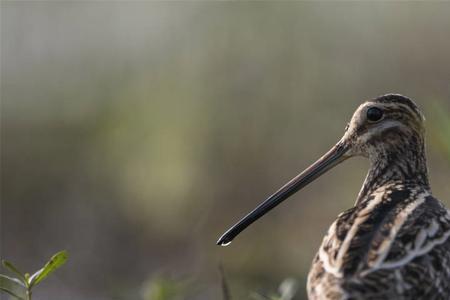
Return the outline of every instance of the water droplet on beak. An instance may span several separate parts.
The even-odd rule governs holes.
[[[228,242],[219,244],[221,245],[219,246],[225,247],[230,245],[231,243],[231,241]]]

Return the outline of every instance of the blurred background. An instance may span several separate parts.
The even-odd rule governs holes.
[[[214,244],[223,231],[330,148],[339,139],[355,108],[364,100],[390,92],[401,93],[413,98],[426,113],[430,175],[435,195],[450,206],[450,3],[278,2],[274,3],[180,2],[1,2],[1,256],[32,272],[56,251],[66,249],[71,253],[68,263],[34,292],[34,299],[131,299],[154,300],[179,299],[222,299],[219,267],[222,263],[233,299],[258,299],[259,295],[277,294],[278,285],[288,277],[298,281],[299,290],[293,299],[305,299],[305,282],[310,263],[327,228],[339,213],[353,205],[369,165],[365,159],[351,159],[306,188],[239,236],[230,247],[219,247]]]

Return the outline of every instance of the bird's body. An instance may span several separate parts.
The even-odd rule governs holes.
[[[354,206],[341,214],[330,227],[313,261],[308,278],[307,289],[310,300],[377,300],[388,299],[411,300],[450,300],[450,211],[438,200],[432,196],[428,176],[425,152],[423,116],[413,101],[401,95],[389,94],[365,102],[357,109],[345,131],[343,138],[326,154],[315,163],[284,186],[232,228],[218,241],[222,244],[229,243],[238,233],[285,199],[339,163],[353,156],[363,156],[369,158],[371,167]]]
[[[355,206],[341,214],[330,228],[314,260],[308,279],[308,294],[310,299],[373,299],[449,299],[450,291],[450,213],[442,204],[431,195],[430,191],[414,183],[398,182],[390,182],[367,195]]]

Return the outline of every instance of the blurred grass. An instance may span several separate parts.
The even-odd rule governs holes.
[[[232,295],[237,300],[251,298],[250,293],[279,297],[278,286],[286,277],[296,278],[300,286],[295,299],[305,299],[305,280],[311,261],[327,228],[339,212],[352,206],[367,169],[367,161],[355,159],[335,169],[281,206],[240,236],[230,247],[220,248],[215,245],[218,236],[232,223],[322,154],[339,139],[347,122],[357,105],[368,98],[389,92],[402,93],[413,98],[426,112],[429,143],[430,173],[435,194],[450,206],[449,121],[448,67],[450,63],[450,3],[264,2],[255,3],[71,2],[11,2],[1,1],[1,236],[1,255],[31,266],[40,265],[33,257],[51,255],[54,248],[68,248],[72,256],[71,270],[61,269],[59,285],[43,285],[35,299],[49,299],[56,294],[62,299],[140,299],[143,285],[146,297],[181,297],[198,300],[218,299],[222,294],[216,266],[220,260],[224,263]]]
[[[433,139],[437,143],[437,148],[445,154],[450,162],[450,106],[438,102],[434,102],[431,109],[432,113],[431,122],[431,127]]]
[[[149,282],[145,284],[142,294],[143,296],[142,300],[178,300],[187,299],[187,296],[189,287],[187,282],[172,279],[165,277],[159,276],[155,278],[152,278]]]
[[[160,275],[154,277],[144,284],[142,291],[142,300],[180,300],[189,299],[190,297],[197,298],[196,293],[199,290],[198,285],[190,280],[178,280],[165,276]],[[281,282],[276,292],[271,292],[266,295],[262,293],[247,291],[247,297],[234,297],[232,289],[229,288],[228,283],[226,283],[227,287],[222,286],[222,300],[229,300],[236,299],[245,300],[294,300],[300,285],[297,280],[292,278],[287,278]],[[228,281],[225,278],[221,278],[226,282]]]

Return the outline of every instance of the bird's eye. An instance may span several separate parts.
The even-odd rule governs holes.
[[[371,122],[376,122],[381,120],[383,116],[383,111],[380,109],[376,107],[372,107],[367,110],[367,119]]]

